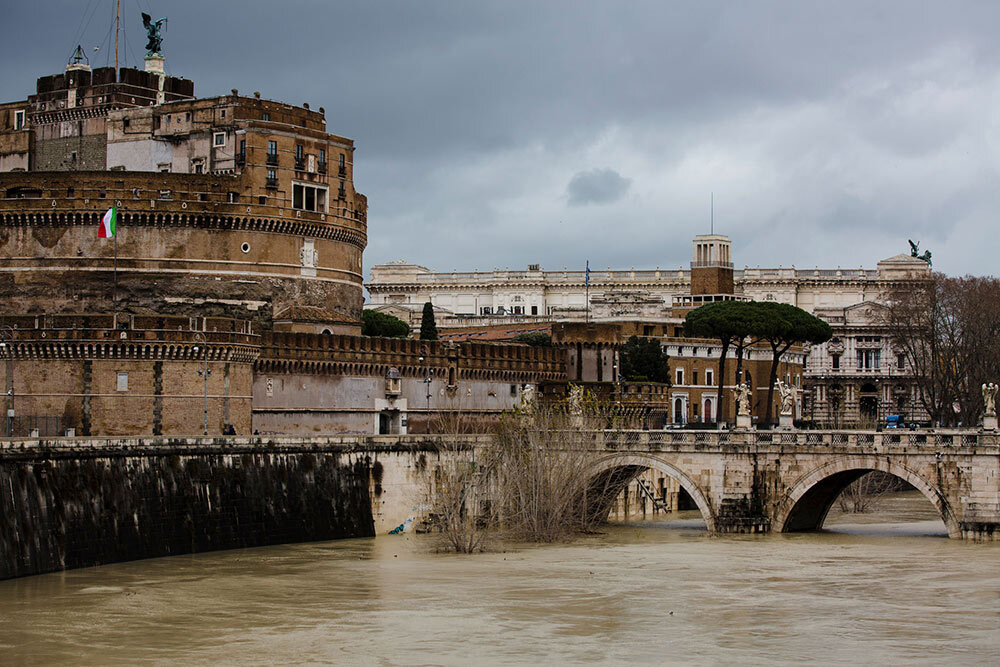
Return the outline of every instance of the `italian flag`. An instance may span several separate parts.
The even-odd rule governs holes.
[[[116,226],[117,212],[115,207],[113,205],[104,215],[101,221],[98,234],[99,238],[113,238],[116,233]]]

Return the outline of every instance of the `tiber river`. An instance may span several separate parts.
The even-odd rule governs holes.
[[[343,665],[738,664],[1000,664],[1000,544],[975,544],[949,540],[931,505],[914,491],[885,499],[876,515],[831,515],[824,532],[815,534],[709,537],[697,513],[679,513],[661,521],[610,526],[605,533],[557,545],[520,547],[474,556],[435,553],[436,536],[413,535],[282,546],[148,560],[0,582],[0,664],[219,664],[322,663]]]

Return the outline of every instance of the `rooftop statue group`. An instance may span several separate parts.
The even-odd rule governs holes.
[[[915,243],[911,240],[908,240],[911,250],[911,256],[923,260],[928,264],[932,264],[931,257],[931,251],[925,250],[923,254],[919,254],[919,242]]]

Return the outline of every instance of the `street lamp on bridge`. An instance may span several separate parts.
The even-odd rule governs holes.
[[[6,362],[6,395],[7,399],[6,406],[6,437],[13,437],[13,422],[15,414],[14,407],[14,352],[12,343],[14,334],[13,328],[7,325],[0,327],[0,352],[5,356]]]
[[[203,369],[198,371],[198,375],[203,377],[204,385],[204,435],[208,436],[208,412],[207,389],[208,378],[211,372],[208,368],[207,364],[208,356],[208,349],[206,337],[201,332],[195,332],[194,337],[195,344],[193,351],[197,354],[201,349],[203,360]]]

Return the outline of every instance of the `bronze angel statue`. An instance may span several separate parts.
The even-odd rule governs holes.
[[[146,46],[147,54],[151,56],[160,54],[162,46],[162,37],[160,33],[161,26],[167,22],[166,16],[154,22],[148,13],[142,13],[143,25],[147,32],[147,42]]]

